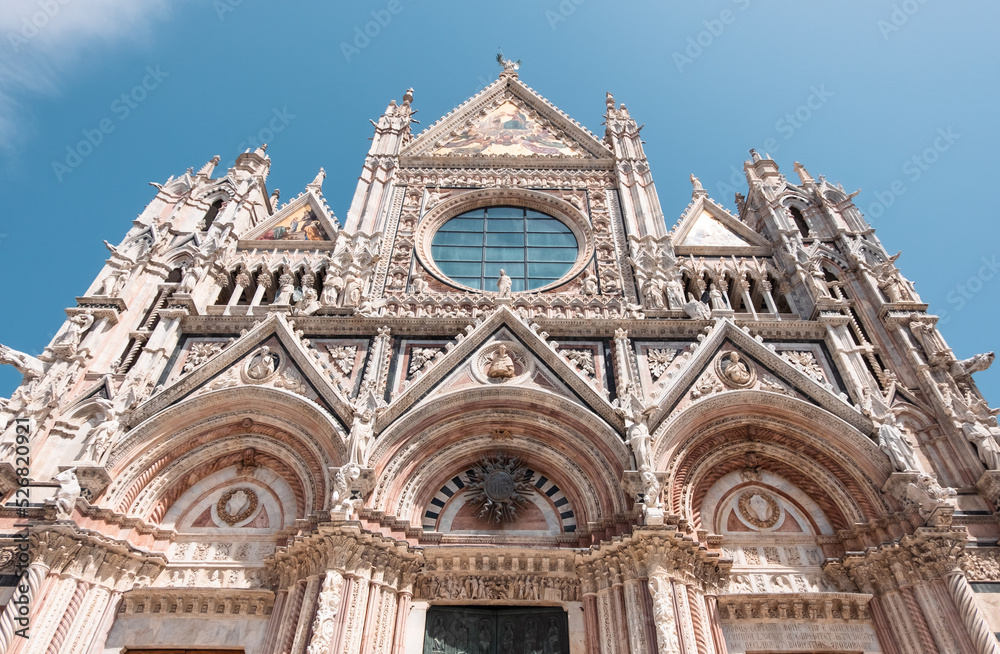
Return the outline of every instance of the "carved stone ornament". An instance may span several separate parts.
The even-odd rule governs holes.
[[[650,373],[654,381],[658,380],[666,371],[670,364],[675,358],[679,351],[672,348],[650,348],[646,353],[646,359]]]
[[[744,493],[739,497],[738,506],[740,517],[750,524],[761,529],[769,529],[774,527],[778,522],[781,512],[780,507],[775,499],[768,493],[758,490],[751,490]]]
[[[719,357],[716,362],[716,370],[720,379],[730,387],[739,388],[745,388],[754,384],[757,377],[756,370],[752,363],[741,358],[738,352],[730,351]]]
[[[807,375],[821,383],[825,383],[826,379],[824,371],[817,361],[813,352],[805,351],[785,351],[781,353],[781,357],[793,365],[801,369]]]
[[[353,370],[355,363],[358,346],[339,346],[327,348],[329,353],[333,369],[337,374],[343,377],[348,377]]]
[[[232,488],[224,493],[217,503],[216,508],[219,518],[231,527],[250,518],[257,509],[259,500],[257,494],[251,489],[246,487]]]
[[[270,347],[266,346],[262,346],[252,353],[247,359],[242,369],[242,375],[247,382],[260,384],[271,380],[277,373],[281,363],[279,355],[272,351]]]
[[[479,517],[486,518],[495,523],[513,522],[516,518],[519,508],[527,503],[526,495],[532,491],[531,476],[519,458],[501,454],[497,454],[490,457],[485,457],[475,466],[470,469],[468,487],[471,494],[468,502],[480,508]]]
[[[482,384],[518,384],[530,379],[535,369],[534,360],[517,344],[504,341],[490,344],[483,348],[474,356],[471,371],[474,378]]]

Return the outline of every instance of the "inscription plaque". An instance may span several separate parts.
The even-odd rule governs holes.
[[[749,622],[723,623],[722,628],[729,654],[752,654],[758,652],[785,652],[797,654],[804,652],[838,653],[843,652],[871,654],[881,652],[874,630],[867,624],[849,623],[786,622]]]

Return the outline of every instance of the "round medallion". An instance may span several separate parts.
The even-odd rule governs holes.
[[[730,351],[719,357],[716,362],[716,371],[720,379],[730,387],[745,388],[754,384],[757,376],[755,368],[751,362],[741,357],[737,351]]]
[[[528,380],[534,372],[534,360],[516,343],[505,341],[498,341],[485,346],[474,356],[471,368],[472,376],[482,384],[517,384]]]
[[[495,502],[501,502],[510,498],[514,491],[515,482],[513,478],[508,472],[501,470],[495,470],[487,475],[484,484],[484,491],[488,498]]]
[[[221,496],[216,505],[216,510],[220,519],[230,526],[237,524],[246,520],[254,514],[258,506],[258,497],[252,489],[246,487],[232,488]]]
[[[781,511],[777,501],[769,494],[760,490],[748,490],[741,495],[738,502],[738,506],[740,517],[750,524],[761,529],[769,529],[775,526],[779,519]]]
[[[267,346],[262,346],[252,353],[247,359],[242,371],[244,380],[251,383],[263,383],[271,379],[278,371],[280,364],[280,357]]]

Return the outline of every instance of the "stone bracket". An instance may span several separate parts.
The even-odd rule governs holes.
[[[75,467],[75,473],[82,490],[82,497],[91,503],[94,498],[98,497],[111,482],[111,477],[107,471],[103,466],[91,465],[82,465],[78,466],[59,466],[59,472]]]
[[[1000,470],[986,470],[975,485],[976,490],[989,502],[995,507],[1000,503]]]

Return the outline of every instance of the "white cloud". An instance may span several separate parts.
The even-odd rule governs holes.
[[[9,149],[24,139],[27,122],[25,105],[36,95],[58,95],[62,84],[73,71],[87,64],[87,54],[96,50],[125,43],[137,43],[149,36],[152,25],[168,15],[170,7],[177,3],[167,0],[0,0],[0,144]]]

